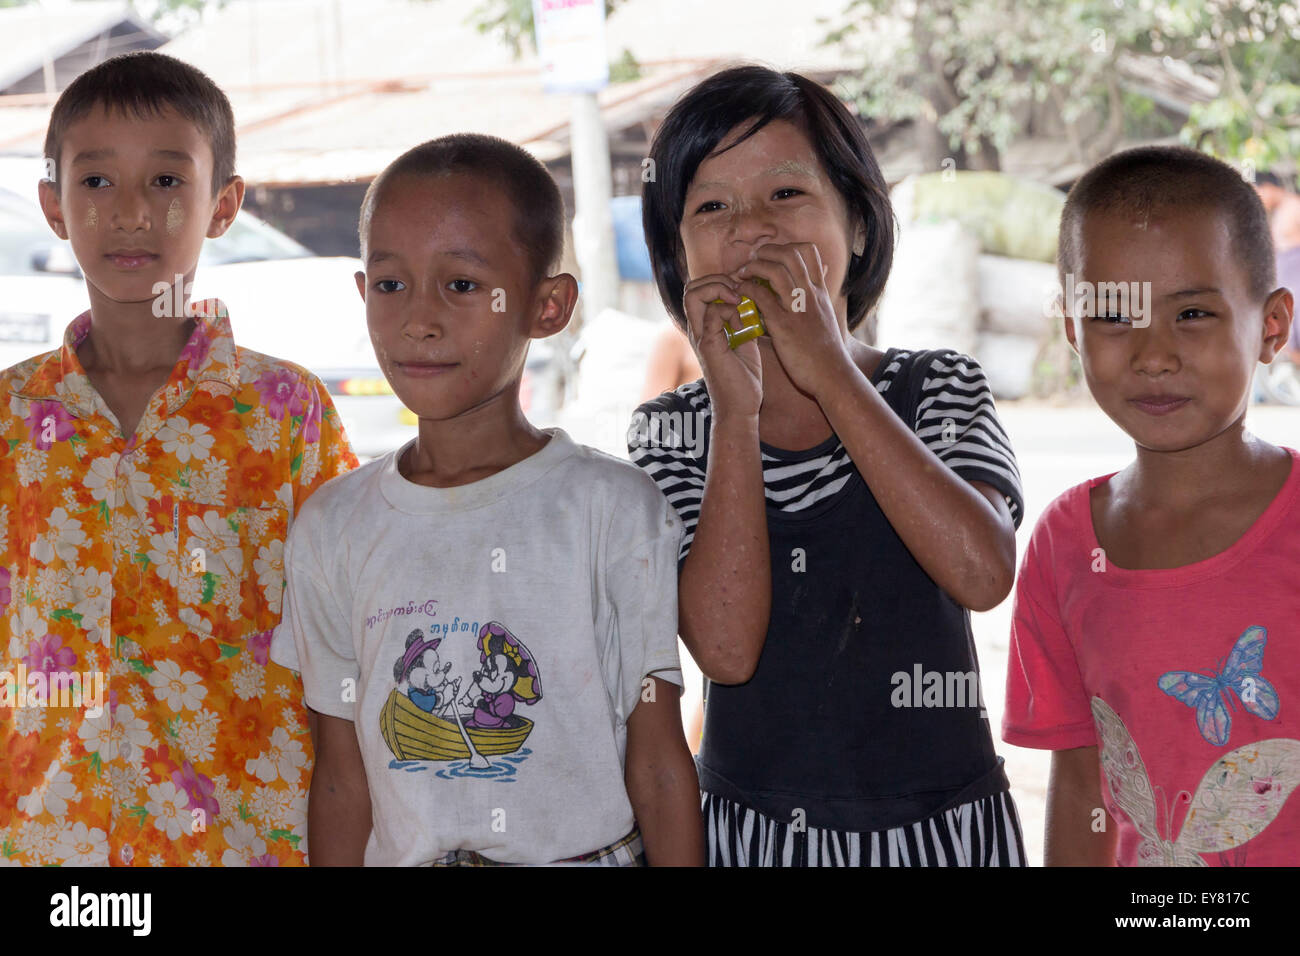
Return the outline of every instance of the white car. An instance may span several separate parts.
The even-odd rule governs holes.
[[[416,433],[416,417],[399,403],[377,365],[353,275],[362,265],[355,257],[315,257],[308,249],[245,210],[240,213],[222,238],[205,240],[191,298],[219,297],[228,307],[236,343],[307,367],[326,383],[356,454],[363,459],[379,456],[405,443]],[[37,184],[44,168],[40,161],[25,157],[0,159],[0,368],[6,368],[33,355],[59,347],[66,324],[90,306],[84,282],[68,244],[54,236],[37,205]],[[521,396],[527,410],[549,416],[554,404],[549,347],[536,341],[531,348]]]

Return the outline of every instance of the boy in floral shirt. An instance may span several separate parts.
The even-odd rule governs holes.
[[[0,568],[0,859],[21,864],[281,865],[305,863],[306,798],[312,760],[308,721],[297,676],[268,659],[269,640],[281,614],[284,540],[293,516],[317,485],[357,465],[324,386],[303,368],[235,346],[224,307],[216,299],[190,305],[183,292],[190,286],[204,238],[222,235],[240,209],[244,182],[234,174],[234,120],[226,96],[201,72],[168,56],[147,52],[115,57],[76,78],[54,106],[45,147],[49,170],[39,189],[42,208],[56,235],[69,241],[86,278],[92,308],[69,325],[62,348],[0,372],[0,533],[6,546]]]

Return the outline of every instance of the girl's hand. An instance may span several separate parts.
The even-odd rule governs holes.
[[[692,280],[684,287],[683,308],[687,318],[687,337],[699,360],[716,414],[757,415],[762,401],[761,363],[757,342],[745,342],[734,350],[729,348],[723,326],[724,320],[736,326],[738,319],[736,307],[742,296],[736,291],[737,281],[729,276],[716,274],[702,276]]]
[[[768,243],[756,248],[754,258],[736,270],[739,292],[753,299],[761,313],[773,347],[791,381],[801,390],[814,398],[819,398],[822,390],[843,377],[845,366],[855,367],[844,340],[844,333],[825,282],[825,270],[816,247],[813,243]],[[756,278],[766,279],[770,289],[757,282]]]

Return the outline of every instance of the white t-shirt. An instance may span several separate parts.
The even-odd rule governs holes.
[[[373,826],[364,857],[367,865],[429,864],[455,850],[474,850],[500,863],[546,863],[588,853],[622,839],[635,824],[623,777],[627,719],[641,697],[646,674],[682,685],[677,643],[677,554],[682,522],[649,478],[633,465],[580,445],[557,427],[542,450],[491,477],[461,487],[431,488],[406,481],[396,467],[407,446],[323,485],[304,505],[287,541],[285,611],[271,643],[271,658],[301,673],[308,707],[355,723],[372,801]]]

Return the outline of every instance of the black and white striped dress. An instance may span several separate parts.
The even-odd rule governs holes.
[[[834,436],[815,448],[794,452],[761,445],[773,578],[772,624],[754,679],[739,687],[706,683],[706,723],[699,763],[711,865],[1025,865],[1020,827],[986,718],[959,707],[904,712],[884,702],[891,677],[913,663],[977,672],[968,612],[939,591],[892,531],[842,444]],[[981,480],[1001,490],[1017,526],[1024,511],[1019,472],[982,371],[974,359],[949,350],[927,353],[889,349],[871,379],[881,395],[945,464],[966,480]],[[629,434],[629,457],[653,478],[686,525],[680,559],[686,559],[698,520],[705,481],[711,401],[701,380],[640,406]],[[912,739],[917,743],[899,757],[897,741]],[[895,742],[881,749],[876,738]]]

